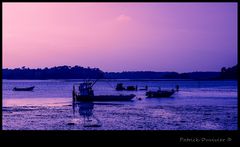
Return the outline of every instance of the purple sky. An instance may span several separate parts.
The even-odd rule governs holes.
[[[3,68],[12,68],[25,66],[32,68],[39,68],[66,65],[74,66],[75,65],[97,67],[105,71],[132,71],[139,70],[187,72],[192,71],[218,71],[224,66],[229,67],[237,64],[237,3],[3,3]]]

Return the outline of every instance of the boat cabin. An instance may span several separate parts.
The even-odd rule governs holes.
[[[94,96],[94,93],[92,87],[92,83],[80,83],[79,88],[79,94],[83,96]]]
[[[92,88],[92,83],[89,83],[86,82],[82,83],[73,85],[73,95],[86,96],[94,96],[94,92]],[[77,89],[75,87],[76,85]]]

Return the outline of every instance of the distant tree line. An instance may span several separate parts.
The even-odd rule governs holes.
[[[192,72],[186,73],[168,72],[146,72],[140,71],[142,72],[111,72],[105,73],[105,78],[110,79],[186,79],[203,80],[212,79],[219,77],[220,73],[221,72]]]
[[[223,79],[237,79],[238,65],[235,65],[235,66],[228,68],[224,67],[221,69],[221,73],[220,78]]]
[[[170,77],[174,77],[179,74],[175,72],[161,72],[145,71],[125,71],[123,72],[105,72],[105,78],[110,79],[159,79],[164,78],[168,76]]]
[[[136,71],[114,72],[104,72],[97,68],[89,68],[91,67],[86,68],[79,66],[73,66],[75,67],[67,66],[60,66],[49,68],[39,69],[41,68],[34,69],[26,68],[26,67],[11,69],[3,69],[2,79],[7,79],[97,79],[101,78],[110,79],[180,79],[203,80],[216,80],[233,79],[237,79],[237,73],[238,67],[237,65],[229,68],[224,67],[218,72],[192,72],[186,73],[168,72],[164,72],[142,71]]]
[[[73,66],[75,67],[67,66],[56,66],[58,67],[47,68],[47,67],[43,69],[37,68],[39,69],[32,69],[24,67],[20,68],[10,69],[3,69],[3,79],[82,79],[89,78],[89,79],[93,78],[95,79],[104,77],[104,72],[97,68],[86,68],[79,66]]]

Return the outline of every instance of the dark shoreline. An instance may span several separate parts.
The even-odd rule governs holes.
[[[100,79],[97,81],[107,81],[105,80],[112,81],[238,81],[238,79],[200,79],[202,80],[196,79]],[[86,80],[88,79],[2,79],[3,80],[20,80],[18,81],[25,80],[34,80],[32,81],[37,80],[64,80],[68,81],[69,80],[69,81],[80,80]],[[90,80],[91,80],[91,78],[89,79],[87,80]],[[95,79],[92,79],[92,81],[93,80]]]
[[[40,69],[41,68],[33,69],[27,68],[24,66],[21,68],[9,69],[7,68],[2,70],[3,75],[2,76],[3,79],[42,79],[40,80],[49,79],[133,79],[131,80],[140,79],[169,79],[174,80],[178,79],[199,80],[226,80],[237,79],[237,72],[238,66],[236,65],[232,67],[228,68],[224,67],[218,71],[213,72],[209,71],[197,71],[180,73],[172,71],[159,72],[155,71],[134,71],[112,72],[105,72],[97,68],[89,68],[91,67],[85,68],[77,65],[73,67],[69,66],[60,66],[48,68]]]

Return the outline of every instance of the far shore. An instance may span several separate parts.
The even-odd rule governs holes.
[[[98,81],[107,81],[105,80],[112,81],[237,81],[237,79],[98,79]],[[25,80],[63,80],[68,81],[83,80],[81,81],[88,80],[97,80],[95,79],[1,79],[4,80],[20,80],[18,81]]]

